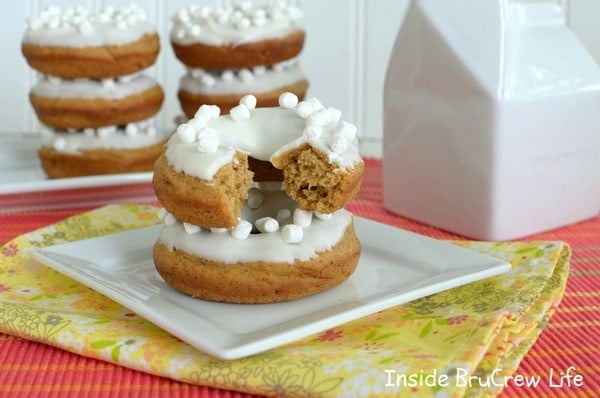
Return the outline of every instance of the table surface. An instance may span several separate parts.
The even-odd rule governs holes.
[[[515,374],[526,376],[539,376],[546,380],[553,374],[556,383],[545,383],[534,388],[520,387],[510,384],[501,392],[501,397],[523,397],[538,396],[561,397],[596,397],[600,388],[600,371],[598,341],[600,332],[600,215],[592,219],[521,239],[525,241],[543,240],[566,241],[572,248],[571,266],[566,292],[560,305],[538,340],[523,360]],[[252,395],[191,385],[147,374],[97,360],[84,357],[49,346],[0,333],[0,396],[80,396],[99,397],[121,395],[134,396],[205,397],[249,397]],[[439,239],[466,239],[460,236],[409,220],[386,211],[383,207],[381,169],[381,161],[367,158],[366,176],[360,194],[348,207],[355,214]],[[45,208],[0,213],[0,245],[15,237],[88,210],[100,203],[96,203],[56,208]],[[115,194],[106,196],[112,201],[130,202],[127,192],[122,186],[114,189]],[[568,379],[556,377],[570,369],[570,374],[581,375],[583,382],[582,386],[568,385]],[[136,202],[156,203],[151,196],[145,200],[138,195],[140,190],[149,191],[148,186],[140,188],[139,184],[132,188]],[[27,201],[27,195],[23,195],[22,200]],[[60,195],[59,191],[48,195]]]

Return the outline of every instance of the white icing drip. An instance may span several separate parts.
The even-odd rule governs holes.
[[[331,219],[326,221],[318,219],[313,220],[309,227],[302,229],[301,242],[286,242],[282,234],[277,232],[252,234],[245,239],[235,239],[229,234],[215,233],[205,230],[192,234],[186,233],[181,222],[165,226],[160,233],[158,240],[170,249],[176,248],[190,254],[227,263],[234,263],[258,261],[264,261],[282,263],[291,263],[296,260],[305,261],[315,257],[318,253],[330,250],[338,243],[343,236],[346,229],[352,222],[352,214],[343,209],[333,212]],[[286,224],[290,226],[294,224]]]
[[[196,142],[183,142],[177,133],[172,136],[167,145],[166,157],[169,163],[178,171],[209,181],[219,169],[233,158],[234,149],[247,153],[254,158],[261,160],[268,161],[273,157],[303,145],[308,144],[327,155],[330,162],[338,164],[342,168],[351,167],[362,162],[356,137],[350,138],[338,131],[341,122],[339,110],[331,108],[320,108],[315,105],[311,114],[306,118],[297,115],[296,109],[288,109],[280,107],[250,109],[250,118],[245,120],[234,120],[228,115],[219,116],[205,122],[207,127],[214,130],[217,134],[220,146],[216,152],[198,152]],[[304,129],[312,123],[320,123],[321,133],[318,137],[303,135]],[[336,151],[340,147],[331,143],[346,139],[343,151]],[[311,118],[319,110],[330,115]],[[311,100],[316,104],[318,100]],[[190,122],[189,126],[195,125]]]
[[[99,149],[133,149],[153,145],[162,141],[165,139],[164,135],[157,132],[153,119],[148,119],[144,121],[132,123],[130,123],[122,129],[115,126],[107,126],[100,128],[87,128],[83,130],[78,130],[60,131],[52,129],[46,126],[42,126],[40,134],[42,146],[51,147],[60,152],[71,153],[77,153],[82,150]]]
[[[193,5],[180,9],[172,18],[173,25],[170,36],[172,42],[182,45],[201,43],[212,45],[240,44],[246,42],[252,42],[272,38],[284,37],[290,33],[299,29],[298,21],[303,17],[301,10],[292,3],[281,2],[267,2],[267,4],[254,4],[250,2],[243,2],[229,6],[212,8]]]
[[[116,78],[98,80],[81,78],[82,79],[63,79],[52,76],[45,75],[41,75],[36,83],[31,89],[31,93],[41,97],[58,98],[85,98],[122,99],[131,95],[138,94],[158,85],[158,83],[151,77],[141,74],[126,79]]]
[[[77,48],[88,47],[94,47],[106,45],[120,45],[136,41],[146,34],[156,33],[156,29],[147,21],[145,12],[138,6],[133,3],[121,9],[117,9],[107,6],[97,11],[90,10],[80,6],[68,8],[63,11],[59,7],[53,6],[46,8],[41,14],[28,18],[28,26],[22,42],[43,46],[57,46]]]
[[[286,62],[281,64],[281,67],[271,66],[259,71],[243,69],[252,75],[252,79],[243,79],[240,75],[240,70],[215,71],[196,69],[188,70],[188,73],[181,77],[179,87],[184,90],[193,94],[212,95],[223,95],[240,94],[250,92],[258,94],[275,90],[278,88],[291,85],[305,79],[304,71],[297,60],[293,62]]]

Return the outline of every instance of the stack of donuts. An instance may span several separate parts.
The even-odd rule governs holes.
[[[161,108],[164,96],[161,85],[141,71],[154,64],[159,52],[159,37],[154,27],[147,22],[145,12],[136,5],[132,4],[119,10],[110,6],[94,11],[79,6],[65,9],[53,6],[30,18],[22,42],[22,52],[30,66],[38,72],[38,79],[28,95],[41,125],[41,147],[38,152],[42,167],[49,177],[54,178],[143,171],[151,171],[155,160],[163,149],[165,138],[155,128],[153,118]]]
[[[155,266],[167,284],[191,296],[209,300],[239,303],[266,303],[293,300],[329,289],[348,279],[357,266],[361,250],[360,243],[354,231],[352,214],[343,208],[359,191],[364,172],[364,163],[359,152],[355,125],[342,120],[339,109],[324,106],[315,97],[300,101],[294,93],[286,92],[278,97],[279,106],[256,108],[257,98],[252,95],[244,95],[227,115],[221,115],[218,105],[202,105],[191,120],[178,126],[155,165],[153,184],[157,196],[163,207],[160,215],[165,224],[152,250]]]
[[[298,25],[303,13],[295,5],[282,1],[259,4],[246,0],[215,8],[193,5],[180,9],[172,18],[173,24],[170,39],[175,55],[186,67],[187,72],[180,79],[178,97],[183,111],[188,118],[193,117],[198,107],[204,104],[217,104],[225,114],[234,106],[242,95],[251,94],[256,96],[259,107],[275,106],[281,93],[290,91],[302,99],[308,87],[308,82],[297,58],[304,47],[305,31]]]

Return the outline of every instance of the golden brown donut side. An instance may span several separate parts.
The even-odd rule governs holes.
[[[285,153],[272,157],[271,161],[276,168],[283,170],[285,189],[288,195],[296,201],[300,207],[306,210],[315,210],[325,214],[331,213],[342,208],[355,197],[360,189],[364,173],[364,163],[358,163],[353,168],[343,169],[334,163],[330,163],[326,154],[314,149],[308,144],[304,144]]]
[[[178,96],[182,109],[188,118],[192,118],[200,106],[205,104],[218,105],[221,110],[221,114],[225,114],[229,113],[230,109],[238,105],[241,97],[247,93],[234,94],[230,95],[205,95],[192,93],[181,87],[178,91]],[[278,106],[279,96],[285,92],[291,92],[298,96],[299,100],[303,99],[310,83],[304,79],[290,85],[281,87],[271,91],[263,93],[251,93],[257,98],[257,107],[271,107]]]
[[[264,65],[270,65],[284,61],[297,56],[302,50],[305,38],[305,30],[298,29],[283,37],[239,44],[217,45],[198,43],[187,45],[182,45],[175,42],[171,42],[176,57],[184,64],[189,67],[212,69],[248,68]]]
[[[145,35],[135,42],[119,45],[109,45],[97,47],[89,47],[79,48],[55,46],[41,46],[23,42],[21,46],[21,50],[29,65],[34,69],[47,74],[70,79],[79,78],[104,78],[131,74],[151,66],[155,61],[160,50],[159,38],[157,33]]]
[[[258,303],[269,303],[293,300],[318,293],[336,286],[348,279],[355,270],[360,256],[361,246],[351,223],[347,228],[342,238],[331,250],[319,253],[315,258],[305,261],[297,261],[292,264],[264,262],[262,261],[230,264],[198,257],[180,250],[170,250],[160,242],[154,243],[153,254],[155,266],[167,284],[191,296],[207,300],[249,304]]]
[[[38,152],[41,163],[43,169],[50,178],[60,178],[107,174],[113,174],[152,171],[155,161],[164,148],[165,142],[161,142],[150,146],[132,149],[100,149],[86,150],[76,153],[59,152],[49,147],[41,147]]]
[[[237,224],[252,181],[252,173],[248,168],[247,154],[238,151],[233,160],[221,168],[215,175],[212,180],[208,182],[175,170],[170,166],[164,153],[156,160],[153,178],[153,186],[161,205],[178,219],[197,225],[209,228],[214,227],[232,227]]]
[[[29,98],[39,120],[46,125],[59,129],[73,128],[78,129],[91,128],[112,125],[122,125],[147,119],[156,114],[161,108],[164,98],[164,93],[159,84],[144,91],[119,99],[89,98],[57,98],[43,97],[30,93]]]

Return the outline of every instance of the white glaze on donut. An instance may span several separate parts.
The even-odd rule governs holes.
[[[236,121],[229,115],[218,116],[209,120],[203,120],[201,116],[197,116],[180,129],[189,132],[189,127],[200,126],[195,132],[199,136],[208,130],[219,139],[219,148],[215,151],[198,151],[198,142],[190,139],[187,133],[183,140],[181,134],[173,134],[168,142],[165,154],[168,162],[176,171],[208,181],[212,180],[215,173],[223,166],[232,160],[236,150],[248,153],[252,157],[260,160],[269,161],[271,157],[300,146],[307,144],[327,155],[329,161],[343,168],[349,168],[363,162],[360,154],[354,125],[341,120],[341,112],[333,108],[324,108],[317,99],[310,98],[300,102],[293,108],[278,107],[249,109],[250,118],[244,120]],[[304,109],[306,105],[310,110],[299,115],[298,109]],[[337,142],[346,142],[342,146]],[[319,131],[313,134],[312,130]]]
[[[82,79],[63,79],[53,76],[41,75],[37,82],[31,89],[31,93],[41,97],[56,98],[83,98],[122,99],[131,95],[138,94],[159,85],[152,77],[140,74],[123,79],[124,78],[109,78],[100,80],[80,78]]]
[[[282,63],[266,67],[262,67],[251,69],[216,71],[196,69],[188,70],[188,73],[181,77],[179,87],[183,90],[193,94],[210,95],[228,95],[252,92],[257,94],[272,91],[278,88],[291,85],[305,79],[305,73],[296,58],[291,62],[287,61]]]
[[[267,2],[267,4],[255,4],[250,1],[241,1],[231,5],[213,8],[194,5],[182,8],[172,17],[173,25],[170,36],[172,42],[182,45],[188,45],[196,43],[215,45],[239,44],[243,43],[283,37],[299,29],[298,20],[302,18],[302,13],[300,9],[289,2]]]
[[[77,153],[83,150],[98,149],[130,149],[139,148],[156,144],[164,140],[164,135],[157,132],[153,119],[148,119],[144,121],[131,123],[123,128],[115,126],[108,126],[100,128],[87,128],[83,130],[59,131],[43,125],[40,132],[41,142],[42,146],[54,148],[57,152],[72,153]]]
[[[158,241],[162,243],[170,250],[175,248],[200,257],[232,264],[242,262],[263,261],[279,263],[292,263],[297,260],[305,261],[315,257],[318,253],[330,250],[339,242],[347,228],[352,222],[352,213],[342,209],[333,213],[329,219],[325,220],[314,217],[309,226],[302,228],[302,237],[300,241],[291,243],[285,241],[283,232],[286,226],[294,226],[292,217],[285,220],[280,221],[280,227],[277,231],[251,234],[244,239],[235,238],[231,233],[215,232],[205,229],[188,228],[191,233],[186,231],[184,224],[178,221],[166,223],[159,235]],[[258,209],[250,209],[245,207],[242,219],[253,224],[262,218],[268,216],[275,219],[280,209],[287,209],[293,213],[297,205],[281,189],[265,188],[263,185],[264,201]],[[165,220],[169,215],[164,215]]]
[[[97,11],[90,10],[82,6],[72,7],[62,10],[56,6],[50,6],[39,14],[28,19],[28,25],[22,42],[42,46],[53,46],[79,48],[88,47],[97,47],[107,45],[121,45],[137,41],[146,34],[156,33],[156,29],[147,21],[145,12],[138,6],[133,3],[121,9],[107,6]]]

